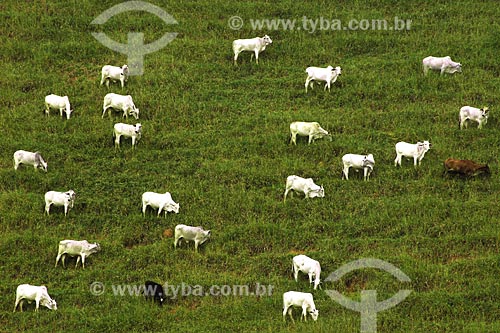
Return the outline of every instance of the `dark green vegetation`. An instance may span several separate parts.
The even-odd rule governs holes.
[[[121,13],[101,28],[89,24],[98,14],[120,1],[6,1],[0,2],[0,96],[2,132],[0,146],[0,331],[107,332],[169,331],[186,332],[298,332],[308,330],[327,332],[359,332],[360,315],[333,302],[323,290],[335,289],[357,300],[362,289],[376,289],[382,301],[401,289],[412,289],[412,294],[400,305],[378,314],[378,332],[500,332],[499,247],[500,211],[497,206],[500,183],[498,156],[499,139],[500,9],[496,1],[382,1],[270,2],[200,1],[154,2],[173,16],[180,24],[168,26],[150,13]],[[132,95],[140,111],[144,134],[135,152],[126,139],[120,151],[113,148],[112,126],[121,116],[100,118],[106,87],[98,87],[103,64],[122,65],[127,58],[102,46],[89,34],[100,30],[123,43],[129,31],[144,32],[147,44],[172,30],[180,36],[161,51],[145,56],[145,75],[131,78],[123,93]],[[371,257],[389,261],[413,280],[405,284],[378,270],[358,270],[313,293],[320,313],[317,323],[281,322],[282,293],[289,290],[312,291],[303,275],[296,284],[291,273],[291,258],[302,252],[322,262],[323,278],[349,261]],[[168,302],[162,309],[138,296],[113,296],[112,285],[142,283],[147,279],[179,285],[274,285],[272,296],[182,297]],[[412,19],[410,31],[251,31],[249,18],[301,18],[305,15],[310,18],[348,19]],[[18,283],[45,284],[58,303],[59,311],[12,313]],[[58,241],[64,239],[83,239],[100,242],[103,251],[88,258],[85,271],[69,260],[67,268],[54,267]],[[493,175],[485,179],[442,178],[443,161],[450,156],[489,164]],[[180,223],[212,229],[212,238],[196,255],[192,244],[173,250],[173,238],[163,233]],[[292,174],[311,177],[325,188],[326,198],[305,201],[297,196],[282,203],[286,176]],[[288,124],[295,120],[316,121],[333,134],[333,141],[320,140],[309,146],[304,138],[295,147],[288,145]],[[417,172],[406,159],[401,169],[393,167],[395,142],[429,140],[433,145]],[[341,181],[341,156],[346,153],[373,153],[376,166],[370,182],[363,182],[359,174]],[[143,191],[169,192],[180,205],[180,213],[158,218],[150,210],[144,218],[139,210]],[[306,66],[342,66],[343,74],[328,94],[318,85],[306,95],[303,90]],[[266,34],[275,42],[261,54],[259,66],[250,61],[250,53],[241,53],[238,67],[232,65],[231,40]],[[75,206],[66,219],[61,208],[53,209],[50,217],[44,215],[43,194],[49,190],[65,191],[71,188],[78,194]],[[448,55],[463,65],[463,74],[439,77],[439,73],[421,74],[421,58]],[[490,106],[490,120],[481,131],[473,124],[466,130],[458,130],[458,111],[462,105]],[[14,172],[12,156],[17,149],[38,150],[48,161],[48,173],[36,172],[29,166]],[[47,117],[42,113],[45,94],[68,95],[75,111],[69,122],[54,113]],[[240,32],[229,29],[227,19],[236,14],[248,22]],[[92,296],[89,286],[99,280],[107,287],[103,296]],[[117,84],[110,91],[122,93]]]

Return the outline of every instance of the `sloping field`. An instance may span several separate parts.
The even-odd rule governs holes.
[[[332,300],[325,290],[336,290],[354,301],[360,301],[362,290],[377,290],[377,301],[387,300],[400,290],[412,290],[409,296],[396,306],[377,314],[377,332],[500,332],[499,174],[500,8],[496,1],[218,1],[153,1],[179,23],[167,25],[159,17],[144,11],[130,11],[115,15],[102,25],[89,24],[100,14],[120,1],[17,1],[9,0],[0,2],[0,95],[2,134],[0,149],[0,332],[305,332],[360,332],[360,314]],[[90,33],[103,32],[119,43],[127,43],[127,33],[144,33],[145,45],[172,31],[179,35],[161,50],[144,56],[143,76],[131,76],[123,90],[115,83],[109,89],[99,85],[102,65],[122,66],[128,57],[103,46]],[[355,270],[332,282],[323,281],[321,290],[313,290],[304,274],[295,283],[291,270],[293,256],[302,252],[322,263],[322,280],[343,266],[359,259],[372,258],[390,262],[410,278],[403,283],[384,270],[369,268]],[[119,113],[101,118],[103,98],[108,91],[132,96],[139,109],[143,135],[134,151],[130,139],[122,139],[121,149],[115,149],[112,136],[114,122],[136,123],[135,118],[123,119]],[[320,315],[317,322],[300,323],[298,308],[293,310],[296,323],[282,320],[282,293],[291,290],[312,292]],[[65,238],[100,243],[102,251],[87,258],[85,269],[74,267],[75,259],[68,259],[66,268],[54,267],[58,243]],[[13,312],[16,286],[25,283],[45,285],[58,306],[57,312],[25,305],[25,312]],[[450,156],[489,164],[491,178],[443,177],[443,161]],[[286,176],[293,174],[312,179],[325,188],[325,198],[305,200],[298,194],[283,203]],[[376,165],[369,182],[352,172],[348,181],[341,179],[341,158],[345,153],[374,154]],[[193,243],[174,249],[172,231],[177,224],[198,225],[211,230],[212,238],[195,253]],[[321,139],[310,145],[301,137],[295,146],[289,144],[289,124],[293,121],[316,121],[332,134],[332,141]],[[417,169],[406,159],[401,168],[394,167],[396,142],[429,140],[433,145]],[[304,88],[306,66],[342,66],[342,74],[328,93],[318,83],[306,95]],[[158,217],[153,210],[141,213],[141,194],[146,191],[171,192],[181,211]],[[259,57],[258,65],[244,52],[233,66],[232,40],[267,35],[274,41]],[[462,64],[463,72],[456,75],[422,74],[421,61],[426,56],[449,56]],[[480,131],[475,123],[460,131],[457,112],[463,106],[490,107],[490,120]],[[75,190],[75,205],[66,218],[61,207],[52,208],[49,217],[44,212],[44,192]],[[169,300],[161,307],[145,301],[139,289],[146,279],[168,284]],[[39,151],[48,162],[48,173],[26,166],[13,169],[13,153],[17,150]],[[74,113],[68,121],[54,111],[44,116],[44,97],[51,93],[69,97]],[[371,20],[387,20],[387,30],[376,30]]]

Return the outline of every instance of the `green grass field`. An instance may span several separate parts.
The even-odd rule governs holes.
[[[2,139],[0,145],[0,332],[306,332],[360,332],[360,315],[331,300],[324,290],[336,290],[356,301],[362,290],[375,289],[381,302],[403,288],[413,291],[402,303],[377,315],[377,332],[500,332],[500,211],[497,204],[500,187],[498,155],[500,142],[498,111],[500,64],[500,8],[496,1],[277,1],[151,1],[174,17],[178,25],[168,25],[148,12],[128,12],[117,15],[101,27],[89,24],[95,17],[120,1],[1,1],[0,5],[0,88]],[[131,76],[124,90],[114,83],[109,91],[132,95],[139,111],[144,134],[135,151],[127,138],[118,151],[112,142],[113,123],[124,121],[118,113],[101,118],[103,97],[109,90],[99,84],[102,65],[123,65],[128,57],[102,46],[90,33],[100,31],[125,44],[128,32],[143,32],[147,44],[170,32],[178,32],[177,38],[160,51],[144,56],[144,76]],[[170,300],[161,308],[139,296],[115,294],[116,286],[140,286],[146,279],[187,288],[246,284],[254,295],[264,285],[268,293],[257,296],[209,296],[187,295]],[[291,271],[292,257],[302,252],[322,264],[322,280],[342,266],[360,258],[377,258],[394,264],[412,280],[403,284],[387,273],[376,269],[359,269],[334,282],[324,282],[321,290],[313,291],[304,274],[296,284]],[[391,26],[394,17],[412,21],[410,31],[270,29],[252,30],[251,19],[300,19],[304,18],[338,20],[386,19]],[[295,323],[282,320],[282,293],[291,290],[312,292],[319,312],[318,322],[299,322],[299,308],[294,310]],[[57,312],[28,306],[24,313],[13,313],[16,286],[23,283],[45,285],[59,306]],[[54,266],[59,240],[82,239],[100,243],[102,251],[89,257],[84,268],[74,268],[75,260],[68,260],[66,269]],[[491,178],[466,179],[442,176],[444,160],[450,156],[490,164]],[[192,243],[173,250],[173,238],[165,231],[178,224],[199,225],[212,231],[212,238],[196,254]],[[368,183],[352,172],[349,181],[341,179],[341,156],[347,153],[373,153],[376,163],[374,173]],[[282,203],[286,177],[293,174],[310,177],[325,188],[325,198],[306,200],[297,195]],[[417,171],[407,159],[401,168],[394,167],[394,145],[399,141],[416,142],[428,139],[433,144]],[[289,145],[289,124],[293,121],[318,121],[334,138],[309,145],[304,137],[295,146]],[[157,218],[153,210],[141,215],[141,196],[144,191],[171,192],[181,212]],[[341,66],[343,73],[328,93],[318,84],[305,95],[306,66]],[[248,53],[241,53],[236,67],[232,62],[231,40],[269,35],[274,41],[260,56],[257,66]],[[420,61],[429,55],[449,56],[463,64],[462,74],[440,76],[436,71],[424,77]],[[458,129],[458,110],[465,105],[490,107],[490,119],[481,131],[472,123],[467,130]],[[50,217],[44,214],[44,192],[76,190],[75,208],[65,218],[62,208],[52,208]],[[19,149],[40,152],[48,162],[47,174],[25,166],[14,172],[13,153]],[[47,117],[43,114],[45,94],[68,95],[74,110],[71,120],[62,119],[55,110]],[[245,22],[241,30],[230,30],[228,19],[239,15]],[[100,281],[106,290],[98,297],[90,291]]]

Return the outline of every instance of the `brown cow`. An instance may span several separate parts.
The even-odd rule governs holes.
[[[460,160],[451,158],[447,158],[444,163],[445,171],[446,174],[453,173],[463,175],[467,177],[471,177],[476,176],[481,174],[490,175],[490,170],[487,164],[479,164],[474,162],[470,160]]]

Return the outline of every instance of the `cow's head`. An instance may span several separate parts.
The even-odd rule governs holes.
[[[461,73],[462,71],[462,67],[461,67],[462,65],[460,63],[456,63],[454,67],[455,71]]]
[[[57,310],[57,305],[55,300],[50,298],[45,298],[40,301],[40,304],[46,307],[51,310]]]
[[[314,321],[317,321],[319,315],[319,311],[318,310],[314,308],[315,309],[311,309],[309,312],[311,316]]]
[[[341,75],[342,74],[341,72],[341,68],[342,67],[338,66],[336,67],[335,67],[334,71],[337,75]]]
[[[481,116],[485,118],[488,118],[489,113],[489,109],[488,107],[484,107],[480,109],[482,112]]]
[[[431,147],[431,146],[430,142],[426,140],[427,141],[421,142],[417,142],[417,149],[419,153],[424,153],[428,151]]]
[[[202,239],[204,239],[199,243],[203,243],[209,239],[210,239],[211,235],[211,231],[209,230],[203,230],[202,227],[198,227],[201,229],[200,234],[202,235]]]
[[[135,126],[135,133],[139,134],[140,132],[141,134],[142,129],[142,125],[140,123],[136,123]]]
[[[263,42],[264,41],[266,46],[272,43],[272,42],[271,38],[267,35],[266,34],[263,38]]]
[[[323,198],[324,196],[324,190],[323,186],[322,186],[309,192],[309,197],[312,198],[316,197]]]
[[[179,203],[175,203],[170,205],[169,206],[167,210],[169,211],[172,211],[177,214],[179,213],[180,204]]]
[[[35,161],[37,165],[37,168],[39,168],[46,172],[47,172],[47,168],[48,166],[46,161],[44,161],[44,160],[39,152],[35,152]]]
[[[71,189],[66,192],[64,193],[72,200],[74,200],[76,197],[76,192],[75,194],[74,190]]]
[[[373,168],[373,166],[375,163],[374,158],[372,154],[368,154],[367,156],[366,154],[363,160],[363,165],[365,166],[369,166]]]
[[[489,166],[486,164],[478,168],[476,172],[479,174],[483,173],[486,176],[490,176],[491,174]]]
[[[136,120],[139,119],[139,109],[134,107],[135,108],[131,109],[130,113]]]

